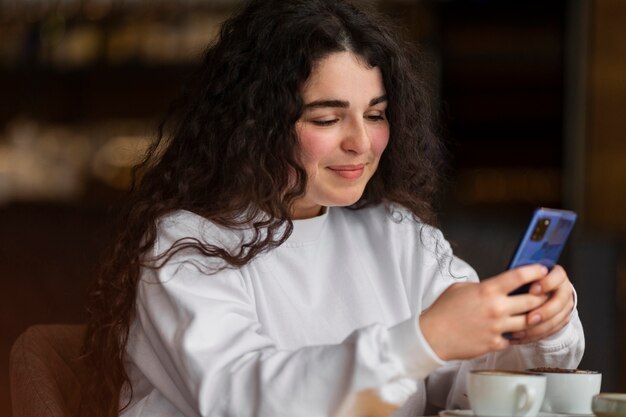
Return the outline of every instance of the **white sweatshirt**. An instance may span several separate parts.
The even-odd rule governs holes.
[[[265,416],[269,417],[332,416],[346,397],[362,390],[374,389],[388,402],[404,405],[396,415],[421,415],[428,408],[468,408],[465,379],[469,369],[483,368],[518,369],[543,366],[576,368],[584,351],[584,336],[576,310],[568,326],[546,340],[466,361],[444,362],[434,353],[422,335],[417,318],[451,283],[478,280],[473,269],[455,256],[439,231],[414,221],[406,210],[396,208],[392,213],[381,206],[356,211],[332,207],[316,218],[294,221],[294,232],[283,245],[259,256],[240,269],[227,269],[212,275],[206,273],[212,262],[192,249],[180,252],[159,269],[144,269],[138,287],[136,310],[127,345],[127,367],[134,391],[129,407],[121,414],[125,417],[180,416]],[[179,211],[161,220],[153,254],[163,253],[179,238],[193,238],[237,249],[243,232],[224,229],[191,212]],[[128,401],[128,390],[122,391],[122,405]]]

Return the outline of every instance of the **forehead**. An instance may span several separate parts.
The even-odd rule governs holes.
[[[315,63],[310,76],[302,87],[302,94],[305,101],[311,100],[336,98],[349,100],[351,96],[355,99],[365,96],[367,101],[385,94],[382,75],[379,67],[372,67],[361,57],[351,52],[337,52],[326,56]]]

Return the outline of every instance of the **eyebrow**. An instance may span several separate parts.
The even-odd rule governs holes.
[[[349,102],[341,100],[317,100],[312,102],[305,104],[304,108],[309,109],[329,107],[340,108],[349,108]],[[372,106],[387,101],[387,97],[388,96],[384,95],[370,100],[369,105]]]

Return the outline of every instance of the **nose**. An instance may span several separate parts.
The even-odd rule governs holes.
[[[341,146],[344,151],[356,154],[363,154],[370,148],[370,140],[368,132],[363,120],[355,120],[347,126]]]

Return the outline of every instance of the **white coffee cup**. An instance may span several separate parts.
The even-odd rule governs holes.
[[[598,372],[552,368],[537,368],[529,371],[539,372],[547,377],[546,386],[546,391],[541,409],[543,411],[555,413],[570,414],[592,414],[592,400],[594,396],[600,392],[602,375]]]
[[[494,370],[473,370],[468,375],[468,397],[472,410],[475,415],[483,417],[533,417],[537,415],[544,398],[546,383],[545,375],[537,373],[518,371]]]

